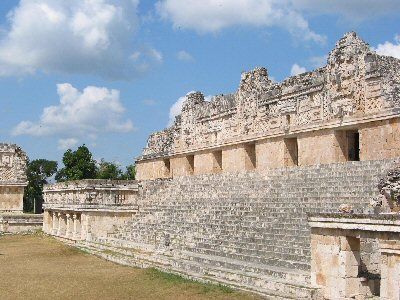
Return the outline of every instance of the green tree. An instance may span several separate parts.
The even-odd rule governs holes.
[[[44,159],[39,159],[28,162],[27,169],[27,174],[28,184],[25,190],[24,197],[24,211],[29,212],[35,211],[36,212],[41,212],[41,209],[43,201],[43,185],[48,183],[48,179],[52,176],[57,172],[57,162]],[[36,204],[36,210],[35,207],[35,202]]]
[[[96,162],[94,160],[91,153],[87,147],[84,144],[75,151],[69,149],[64,153],[63,157],[63,161],[64,167],[57,173],[55,178],[58,182],[62,181],[73,180],[88,179],[92,179],[96,178],[97,172]]]
[[[123,175],[123,179],[130,180],[135,180],[136,172],[136,166],[133,164],[126,166],[126,170],[124,174]]]
[[[96,178],[101,179],[112,179],[117,180],[115,179],[120,179],[123,177],[123,173],[119,166],[115,163],[111,162],[108,162],[103,159],[102,158],[99,164],[98,170]]]

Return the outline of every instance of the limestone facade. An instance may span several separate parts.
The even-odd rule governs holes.
[[[400,276],[398,256],[399,226],[398,215],[368,215],[377,208],[371,205],[381,198],[377,183],[395,166],[400,164],[400,60],[377,55],[353,32],[344,36],[329,55],[327,65],[314,71],[289,78],[280,84],[270,80],[266,69],[260,68],[243,75],[238,91],[234,94],[216,96],[208,103],[201,93],[190,94],[173,126],[150,136],[147,146],[137,161],[137,181],[108,181],[90,180],[52,184],[44,187],[44,231],[74,243],[78,247],[116,262],[142,267],[154,267],[202,280],[215,281],[262,293],[272,299],[344,299],[380,296],[384,299],[395,299]],[[340,206],[356,214],[328,215],[337,212]],[[399,186],[391,181],[386,186],[394,191]]]
[[[44,187],[44,204],[43,231],[49,234],[64,238],[68,238],[78,240],[91,240],[92,236],[98,238],[105,237],[114,231],[116,226],[122,225],[134,215],[137,211],[137,204],[136,206],[138,186],[135,181],[86,180],[50,184]]]
[[[27,156],[17,145],[11,144],[0,143],[0,213],[5,212],[23,212],[23,201],[24,189],[27,184],[26,172]]]
[[[266,68],[259,68],[243,74],[237,92],[229,95],[217,95],[207,102],[200,92],[189,94],[181,112],[171,127],[151,135],[142,155],[137,159],[137,179],[141,180],[226,172],[230,173],[251,170],[261,171],[267,169],[294,166],[302,166],[361,160],[376,160],[400,156],[400,64],[400,60],[376,54],[373,50],[352,31],[338,41],[335,48],[330,52],[325,66],[310,72],[291,77],[280,83],[273,82],[269,77]]]
[[[311,215],[309,219],[311,230],[311,280],[313,285],[321,289],[324,299],[366,299],[367,297],[378,296],[383,300],[400,300],[400,215],[396,214],[365,215],[343,214],[325,214],[323,215]],[[379,247],[376,251],[380,257],[380,263],[379,274],[374,278],[361,274],[360,270],[363,263],[360,253],[361,239],[370,238],[379,240]]]
[[[178,177],[173,179],[135,181],[128,201],[115,205],[119,189],[126,189],[130,184],[106,182],[106,189],[96,181],[67,183],[45,186],[45,212],[44,231],[64,239],[85,250],[122,264],[143,267],[153,267],[203,280],[217,281],[261,293],[272,299],[318,299],[318,290],[322,287],[313,285],[312,277],[313,255],[308,215],[318,213],[335,213],[342,204],[348,204],[357,214],[368,210],[371,199],[379,197],[378,182],[395,165],[400,164],[400,158],[375,161],[364,161],[292,168],[269,169],[264,172],[252,172],[208,174]],[[367,236],[360,240],[360,270],[369,281],[379,285],[379,280],[373,275],[381,273],[379,245],[373,235]]]
[[[0,214],[0,233],[12,233],[12,234],[24,232],[28,232],[37,231],[41,229],[43,225],[43,214],[22,214],[8,213]]]

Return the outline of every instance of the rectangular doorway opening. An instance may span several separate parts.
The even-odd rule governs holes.
[[[249,143],[245,145],[244,149],[245,149],[246,156],[245,160],[246,158],[245,166],[246,170],[252,170],[256,169],[256,147],[255,143]]]
[[[285,148],[285,159],[284,157],[286,167],[294,166],[298,166],[298,143],[297,138],[286,138],[285,140],[284,138]]]
[[[171,174],[170,159],[165,159],[163,160],[164,164],[165,176],[169,177]]]
[[[213,154],[213,173],[218,173],[222,171],[222,152],[221,150],[219,151],[215,151],[211,154]]]
[[[352,131],[346,131],[347,149],[347,160],[350,161],[360,161],[360,143],[359,132],[356,130]]]
[[[192,174],[194,173],[194,155],[187,155],[186,157],[188,164],[189,169],[189,173]]]

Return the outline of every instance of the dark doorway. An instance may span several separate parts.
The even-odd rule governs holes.
[[[256,147],[255,143],[250,143],[245,145],[245,150],[247,155],[248,161],[249,162],[246,167],[247,170],[252,170],[256,168]]]
[[[170,176],[171,172],[170,167],[170,159],[164,159],[165,172],[166,176]]]
[[[214,173],[218,173],[218,172],[222,171],[222,152],[221,150],[219,151],[214,151],[213,154],[214,160],[213,171]]]
[[[298,145],[297,138],[288,138],[284,140],[286,149],[285,150],[285,166],[298,166]]]
[[[360,147],[359,132],[357,131],[347,131],[346,134],[348,148],[347,146],[348,154],[347,152],[348,160],[349,161],[360,161]]]
[[[186,156],[189,166],[190,170],[189,171],[192,175],[194,172],[194,155],[190,155]]]

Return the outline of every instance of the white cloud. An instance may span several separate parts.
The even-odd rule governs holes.
[[[183,104],[187,99],[188,95],[189,95],[196,92],[194,91],[189,91],[185,96],[181,97],[170,107],[169,116],[169,121],[167,126],[172,126],[175,120],[175,117],[181,114],[182,110]],[[209,95],[204,97],[204,101],[209,102],[213,99],[213,95]]]
[[[154,58],[156,61],[161,62],[163,61],[163,57],[162,53],[156,50],[157,49],[150,48],[147,53],[149,57]]]
[[[322,1],[316,0],[288,0],[296,10],[308,13],[333,15],[337,15],[351,22],[358,22],[384,15],[395,14],[400,12],[399,0],[378,0],[380,1],[372,0],[326,0]]]
[[[400,35],[396,35],[394,39],[394,43],[387,41],[386,42],[382,44],[378,44],[378,45],[375,50],[378,54],[382,55],[391,56],[400,59]]]
[[[70,149],[76,146],[78,142],[78,140],[74,138],[68,138],[66,139],[59,139],[58,142],[58,149],[61,150],[65,150]]]
[[[125,120],[122,119],[125,109],[120,100],[120,95],[118,90],[89,86],[82,91],[75,88],[70,84],[66,83],[57,85],[57,91],[60,98],[60,103],[55,106],[45,107],[38,122],[26,121],[20,122],[12,131],[12,135],[49,136],[57,136],[61,138],[60,147],[73,142],[79,138],[86,138],[95,139],[98,134],[108,132],[128,132],[134,129],[132,122],[129,119]]]
[[[157,104],[157,102],[155,100],[151,99],[146,99],[142,101],[143,104],[149,106],[153,106]]]
[[[314,56],[308,59],[313,67],[318,68],[323,66],[327,64],[328,55],[324,55],[320,56]]]
[[[284,28],[296,37],[321,43],[325,42],[325,37],[313,32],[309,27],[308,23],[303,16],[293,9],[288,0],[281,1],[275,0],[205,0],[201,1],[195,0],[161,0],[156,3],[156,9],[158,13],[163,19],[170,20],[175,28],[193,29],[201,33],[205,33],[210,32],[215,33],[229,27],[243,25],[259,27],[267,27],[278,26]]]
[[[306,72],[306,68],[304,67],[302,67],[295,63],[295,64],[292,65],[291,70],[291,76],[295,76],[300,74]]]
[[[132,78],[139,75],[149,68],[143,68],[143,64],[160,63],[159,55],[155,55],[157,51],[153,49],[142,52],[136,50],[139,46],[132,42],[133,36],[138,26],[137,8],[139,0],[39,0],[21,0],[18,6],[8,14],[9,27],[4,33],[0,42],[0,76],[21,76],[39,71],[48,72],[91,74],[113,79]],[[136,60],[129,58],[136,56]]]
[[[178,52],[177,55],[178,60],[184,61],[186,62],[190,62],[194,61],[194,59],[192,55],[186,51],[182,50]]]
[[[169,119],[168,126],[172,126],[175,120],[175,117],[179,115],[182,111],[183,103],[187,100],[187,96],[195,91],[191,91],[184,96],[179,98],[170,108],[169,115]]]

